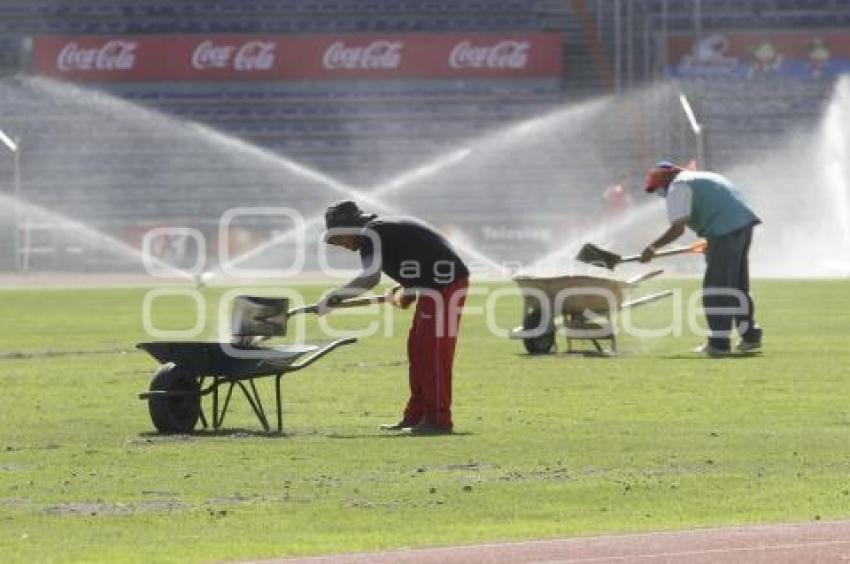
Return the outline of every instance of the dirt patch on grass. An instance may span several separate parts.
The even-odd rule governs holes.
[[[91,349],[69,350],[55,350],[13,351],[0,353],[0,360],[23,360],[66,357],[75,356],[102,355],[117,354],[125,354],[131,352],[135,352],[131,349],[117,348],[111,348],[109,349]]]
[[[179,511],[190,509],[190,505],[178,499],[162,499],[160,500],[149,500],[129,503],[117,502],[88,502],[84,501],[72,502],[65,502],[44,507],[42,512],[49,515],[88,516],[107,515],[105,516],[128,515],[139,513],[157,513]]]

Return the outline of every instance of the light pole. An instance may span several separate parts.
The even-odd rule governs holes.
[[[20,204],[21,188],[20,161],[20,149],[19,140],[11,138],[4,130],[0,129],[0,142],[13,154],[13,200],[14,210],[13,214],[14,220],[14,237],[13,242],[15,271],[20,271],[22,268],[22,259],[20,235],[20,212],[19,208]]]

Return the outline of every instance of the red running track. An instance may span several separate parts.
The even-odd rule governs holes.
[[[344,554],[330,556],[254,561],[270,564],[515,564],[598,563],[639,564],[682,563],[694,564],[717,563],[795,564],[802,563],[850,563],[850,520],[767,526],[757,526],[651,533],[501,543],[368,553]]]

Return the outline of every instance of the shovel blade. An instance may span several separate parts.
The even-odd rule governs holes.
[[[288,310],[289,300],[285,298],[274,298],[250,296],[237,296],[234,300],[232,310],[232,336],[241,338],[285,336],[288,318]]]
[[[613,270],[615,266],[621,262],[622,258],[620,255],[601,248],[591,243],[586,243],[581,249],[576,257],[576,260],[589,264],[602,267]]]

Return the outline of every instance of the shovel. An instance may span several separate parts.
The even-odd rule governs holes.
[[[640,260],[640,255],[625,256],[625,257],[599,247],[591,243],[587,243],[581,249],[576,258],[579,261],[597,266],[601,266],[612,270],[619,264],[625,262],[636,262]],[[681,254],[693,253],[700,254],[704,253],[709,245],[705,239],[698,239],[689,245],[661,251],[655,253],[654,257],[663,257]]]
[[[276,336],[286,336],[288,322],[290,317],[301,314],[318,313],[318,304],[312,304],[289,309],[289,299],[251,296],[237,296],[234,300],[232,311],[232,335],[238,342],[255,343]],[[374,295],[343,300],[333,306],[333,309],[360,307],[388,302],[387,295]]]

